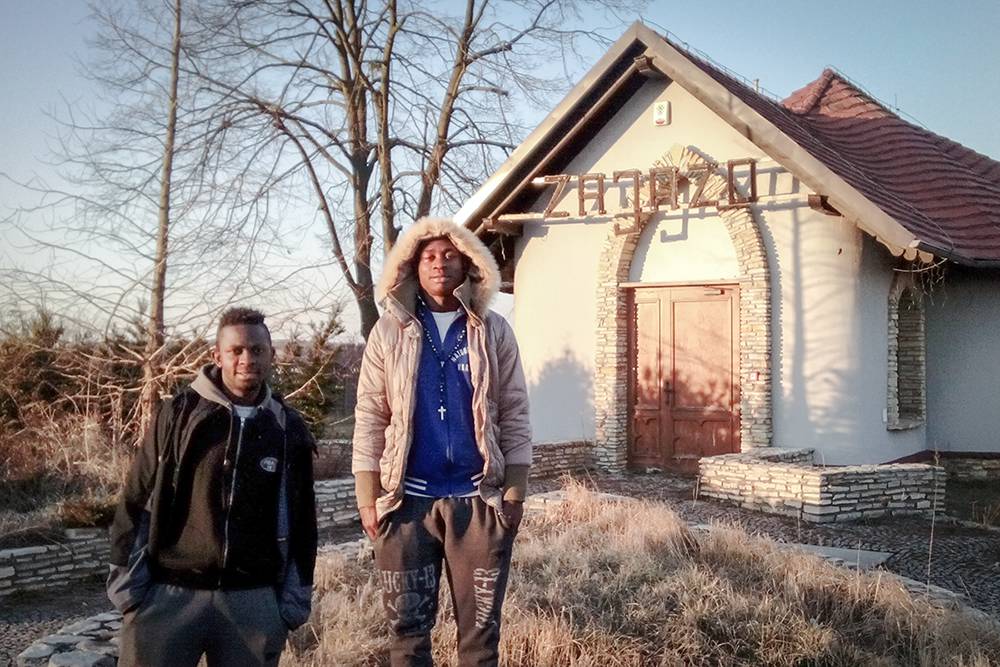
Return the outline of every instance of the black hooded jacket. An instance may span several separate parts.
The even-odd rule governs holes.
[[[121,610],[139,604],[151,580],[202,588],[240,588],[275,585],[286,622],[293,627],[307,617],[317,542],[312,466],[315,444],[301,416],[266,389],[255,415],[242,422],[219,387],[218,369],[207,365],[189,387],[163,403],[133,462],[111,530],[111,574],[108,594]]]

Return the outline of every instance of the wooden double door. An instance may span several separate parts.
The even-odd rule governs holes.
[[[736,285],[635,287],[630,302],[630,352],[631,364],[629,463],[632,467],[658,467],[685,472],[696,472],[699,457],[740,451],[739,324],[739,293]]]

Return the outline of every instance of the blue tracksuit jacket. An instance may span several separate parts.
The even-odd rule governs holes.
[[[438,329],[428,309],[418,301],[417,314],[425,332],[418,371],[413,436],[404,482],[406,494],[434,497],[466,496],[474,494],[483,475],[484,460],[476,445],[472,408],[473,389],[469,365],[468,348],[465,336],[467,317],[463,310],[447,331],[444,342],[440,340]],[[428,334],[433,340],[433,347],[427,338]],[[443,366],[438,355],[443,357]]]

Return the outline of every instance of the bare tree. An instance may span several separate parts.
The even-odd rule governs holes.
[[[203,16],[215,15],[217,54],[227,62],[228,72],[197,71],[207,87],[226,97],[227,117],[242,119],[258,147],[268,143],[290,150],[284,175],[312,191],[337,264],[360,312],[362,332],[366,337],[379,316],[373,296],[373,247],[389,251],[401,227],[415,218],[440,210],[453,210],[479,185],[525,133],[513,110],[519,102],[548,107],[579,67],[575,54],[581,41],[607,42],[595,32],[578,28],[584,21],[577,12],[588,3],[577,0],[468,0],[454,16],[455,3],[335,0],[216,0]],[[612,12],[633,7],[637,1],[591,3]],[[250,109],[260,116],[256,125],[246,113]]]
[[[167,117],[164,140],[154,263],[146,346],[143,367],[142,425],[146,426],[159,392],[157,388],[158,358],[165,341],[165,330],[164,311],[170,220],[171,183],[177,120],[179,63],[181,48],[182,25],[181,20],[182,0],[175,0],[173,12],[174,16],[173,38],[170,48],[170,77],[167,95]]]
[[[266,310],[279,321],[309,306],[322,314],[328,312],[338,285],[314,286],[301,304],[275,299],[273,289],[300,290],[310,266],[302,259],[288,256],[303,234],[273,213],[295,197],[281,186],[283,156],[265,146],[248,154],[229,136],[228,127],[240,122],[226,105],[226,95],[206,87],[195,74],[212,62],[215,27],[202,24],[196,0],[182,0],[101,0],[93,6],[93,20],[98,29],[82,67],[99,96],[93,106],[68,101],[57,117],[61,128],[55,151],[64,182],[57,185],[11,176],[36,200],[0,220],[5,241],[0,260],[0,307],[5,314],[49,308],[71,329],[95,340],[122,341],[116,332],[126,329],[143,333],[116,346],[115,355],[138,370],[141,380],[124,388],[144,398],[126,401],[135,411],[125,419],[145,423],[155,399],[202,357],[170,338],[203,339],[216,312],[236,299],[267,299]]]

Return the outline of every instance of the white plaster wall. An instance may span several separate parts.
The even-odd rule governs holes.
[[[1000,452],[1000,337],[1000,271],[970,270],[951,266],[943,285],[935,288],[925,297],[927,345],[927,447],[946,451],[969,452]]]
[[[671,212],[665,211],[653,217],[642,231],[630,270],[629,281],[652,283],[660,282],[721,281],[737,278],[740,274],[736,253],[722,219],[715,213],[679,209]]]
[[[888,325],[888,299],[892,258],[882,246],[839,217],[826,216],[799,204],[787,207],[762,205],[762,231],[772,256],[772,341],[775,384],[773,388],[774,445],[785,448],[814,447],[818,463],[835,464],[874,463],[889,461],[923,450],[925,439],[923,427],[906,431],[887,431],[883,418],[887,395]]]
[[[609,175],[606,216],[598,216],[594,202],[587,202],[589,217],[579,219],[576,187],[568,188],[556,210],[569,210],[573,217],[528,223],[518,244],[514,318],[531,396],[533,433],[538,441],[594,438],[592,381],[595,346],[595,302],[598,259],[616,212],[628,210],[629,186],[612,186],[610,176],[615,170],[650,169],[674,144],[691,145],[718,163],[748,157],[758,158],[758,193],[767,199],[755,208],[772,269],[774,408],[774,444],[783,447],[815,447],[818,459],[833,464],[885,461],[924,449],[924,430],[890,434],[881,420],[886,401],[887,309],[891,259],[885,251],[844,220],[812,211],[806,204],[807,189],[679,86],[650,81],[600,131],[563,172],[570,174],[597,172]],[[739,276],[733,247],[714,209],[683,209],[658,213],[643,232],[630,273],[631,281],[663,282],[728,280]],[[653,127],[651,105],[662,99],[672,104],[672,125]],[[542,211],[552,192],[546,189],[531,210]]]

